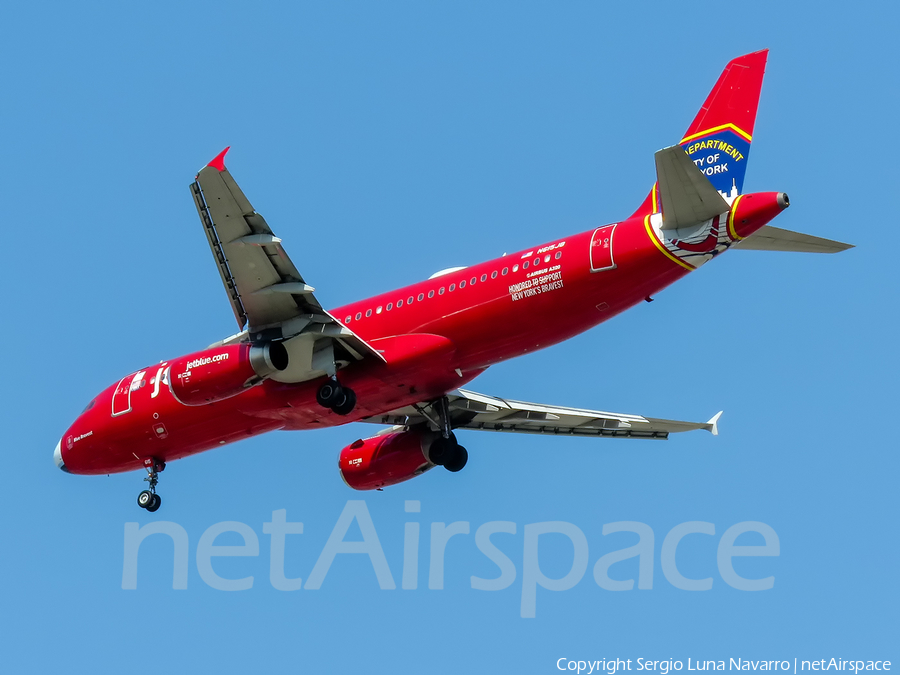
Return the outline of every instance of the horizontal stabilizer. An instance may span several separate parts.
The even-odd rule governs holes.
[[[765,225],[747,238],[734,243],[732,248],[747,250],[822,253],[837,253],[854,247],[853,245]]]
[[[730,206],[712,184],[694,163],[681,146],[676,145],[658,151],[655,155],[658,185],[663,218],[662,230],[672,230],[696,225],[728,211]]]

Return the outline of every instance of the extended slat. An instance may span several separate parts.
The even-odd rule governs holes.
[[[229,267],[206,203],[201,190],[199,183],[195,182],[191,185],[191,192],[209,244],[238,325],[241,329],[247,324],[248,318],[233,276]]]

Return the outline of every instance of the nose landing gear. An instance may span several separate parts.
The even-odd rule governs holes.
[[[144,465],[149,475],[143,480],[149,483],[149,489],[141,491],[138,496],[137,501],[138,505],[151,513],[157,511],[161,505],[161,497],[156,492],[156,487],[158,483],[158,472],[165,470],[165,463],[154,459],[144,459]]]
[[[161,497],[158,495],[148,490],[144,490],[139,495],[137,499],[138,505],[150,512],[155,512],[161,506]]]

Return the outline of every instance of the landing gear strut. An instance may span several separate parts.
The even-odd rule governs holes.
[[[156,492],[156,487],[158,483],[158,473],[165,469],[165,463],[154,459],[145,459],[144,464],[147,471],[148,475],[144,480],[149,483],[149,489],[143,491],[139,493],[137,500],[138,505],[151,513],[157,511],[161,505],[161,497]]]
[[[355,408],[356,402],[356,397],[354,392],[350,388],[340,385],[336,379],[329,379],[319,387],[316,398],[319,405],[330,409],[340,415],[347,415]]]
[[[468,459],[468,454],[466,448],[459,444],[451,429],[448,398],[444,397],[435,402],[434,407],[439,416],[441,435],[432,444],[429,450],[429,459],[435,464],[441,466],[452,472],[458,472],[464,468]]]

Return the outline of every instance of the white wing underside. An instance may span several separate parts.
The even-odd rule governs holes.
[[[249,340],[283,340],[289,354],[291,364],[286,371],[276,374],[273,379],[288,382],[297,382],[333,373],[335,368],[355,360],[373,358],[383,361],[383,357],[352,331],[328,313],[316,299],[313,287],[307,284],[262,216],[257,213],[221,161],[220,155],[217,166],[208,165],[199,172],[190,189],[239,328],[246,329],[215,344],[225,344]]]
[[[453,428],[503,432],[600,437],[665,439],[672,433],[702,429],[718,434],[717,424],[721,412],[705,423],[699,423],[651,418],[635,415],[548,405],[518,401],[489,396],[466,390],[459,389],[447,394]],[[401,408],[362,420],[364,422],[400,426],[426,425],[439,430],[438,415],[429,402]]]

